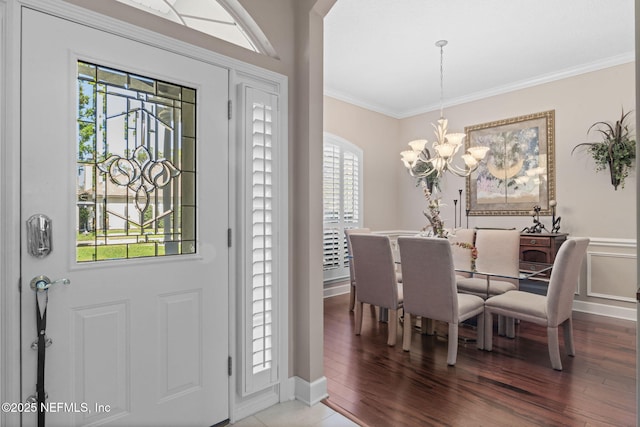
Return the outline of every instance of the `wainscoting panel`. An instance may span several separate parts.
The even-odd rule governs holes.
[[[590,297],[629,302],[635,302],[635,296],[637,288],[636,272],[637,264],[636,244],[635,240],[617,239],[592,239],[586,256],[587,272],[587,292],[586,296]]]

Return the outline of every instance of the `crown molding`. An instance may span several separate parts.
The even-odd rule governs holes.
[[[389,109],[385,107],[380,104],[369,103],[344,92],[330,89],[325,87],[323,93],[324,95],[371,111],[382,114],[391,118],[400,119],[404,118],[397,112]]]
[[[631,51],[626,53],[574,67],[568,68],[529,79],[500,86],[451,99],[445,102],[442,107],[446,108],[479,100],[560,80],[628,63],[635,61],[635,53]],[[325,87],[324,94],[333,98],[397,119],[402,119],[439,110],[441,104],[431,104],[417,109],[407,110],[392,110],[380,104],[367,102],[346,93]]]

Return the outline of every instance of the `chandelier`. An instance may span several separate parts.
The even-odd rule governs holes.
[[[440,50],[440,118],[436,124],[432,124],[436,138],[432,146],[435,153],[433,157],[427,147],[428,141],[424,139],[420,139],[409,142],[411,150],[401,151],[401,160],[412,176],[424,178],[434,175],[439,178],[446,170],[460,177],[467,177],[478,168],[480,161],[484,159],[489,148],[481,146],[469,147],[466,153],[460,156],[464,163],[464,167],[458,166],[453,163],[455,157],[463,143],[465,137],[465,133],[448,133],[448,122],[443,115],[443,47],[447,45],[448,40],[439,40],[435,44]]]

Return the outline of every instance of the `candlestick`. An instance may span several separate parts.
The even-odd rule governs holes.
[[[460,189],[459,190],[459,195],[460,205],[459,209],[460,227],[462,227],[462,191],[464,190]]]
[[[458,200],[456,199],[454,199],[454,231],[457,227],[457,204]]]
[[[558,233],[560,229],[560,225],[561,217],[556,217],[556,210],[557,202],[554,200],[550,200],[549,204],[552,209],[552,233]]]

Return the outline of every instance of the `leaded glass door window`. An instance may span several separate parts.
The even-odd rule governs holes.
[[[81,262],[187,254],[195,252],[196,227],[195,214],[196,189],[195,184],[196,162],[196,90],[178,85],[107,67],[80,61],[78,65],[78,117],[76,252],[76,261]]]

